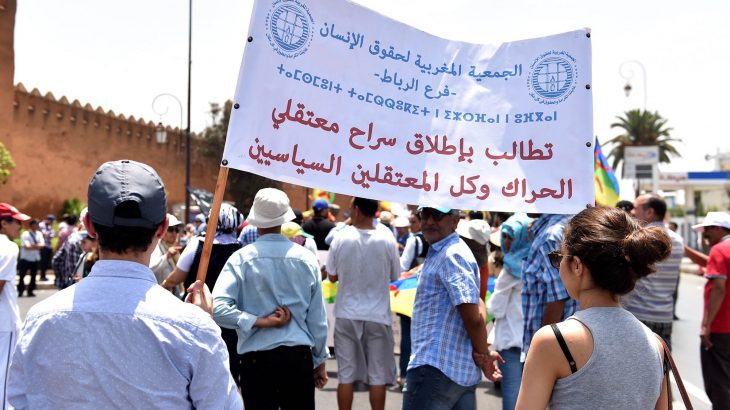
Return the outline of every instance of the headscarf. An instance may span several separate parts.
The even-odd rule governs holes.
[[[217,226],[217,232],[225,233],[235,231],[243,222],[243,217],[239,211],[234,207],[226,203],[222,203],[220,209]]]
[[[505,251],[505,241],[502,240],[501,245],[504,256],[504,268],[510,273],[517,278],[521,278],[522,264],[528,253],[531,245],[532,240],[529,236],[529,226],[533,219],[529,217],[524,213],[515,213],[504,222],[501,226],[501,234],[509,236],[512,240],[509,252]]]

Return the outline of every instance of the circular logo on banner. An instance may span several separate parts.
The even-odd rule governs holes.
[[[578,73],[575,59],[571,55],[564,51],[549,51],[537,57],[530,67],[530,72],[528,76],[528,89],[532,97],[537,101],[543,104],[558,104],[565,100],[574,90],[576,86]]]
[[[267,17],[266,23],[267,31],[267,37],[271,45],[276,52],[281,55],[288,58],[294,58],[306,52],[313,36],[313,31],[314,21],[306,5],[296,0],[290,1],[283,0],[274,3]]]

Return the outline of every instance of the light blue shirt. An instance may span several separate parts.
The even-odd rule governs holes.
[[[158,285],[150,268],[139,263],[115,260],[100,260],[94,266],[89,276],[77,284],[63,290],[34,306],[29,312],[14,355],[9,376],[8,399],[15,408],[94,409],[109,407],[124,408],[241,409],[242,402],[228,368],[228,354],[219,329],[207,313],[190,304],[185,304]]]
[[[280,234],[267,234],[260,237],[256,242],[241,249],[230,257],[219,276],[213,291],[215,320],[222,327],[236,329],[238,336],[238,353],[270,350],[280,346],[312,346],[313,363],[315,368],[327,359],[326,345],[327,325],[318,261],[311,252]],[[282,327],[270,328],[254,328],[256,319],[273,313],[277,307],[288,307],[291,312],[291,321]]]
[[[411,324],[412,352],[408,366],[409,370],[428,364],[438,369],[454,382],[464,386],[473,386],[481,381],[481,372],[474,362],[472,355],[473,347],[465,326],[457,306],[463,304],[479,304],[479,268],[471,251],[455,232],[431,245],[419,277],[416,297]]]

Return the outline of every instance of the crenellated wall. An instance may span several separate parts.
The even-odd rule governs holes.
[[[0,198],[34,215],[41,215],[59,210],[64,199],[76,197],[85,202],[87,185],[95,169],[105,161],[125,158],[147,163],[156,169],[165,183],[170,203],[184,202],[185,162],[185,142],[181,130],[167,127],[167,142],[162,144],[156,141],[154,123],[105,110],[101,107],[94,108],[89,104],[82,105],[77,99],[70,103],[65,96],[58,99],[50,92],[43,95],[36,89],[28,92],[21,83],[14,87],[9,134],[2,140],[15,160],[17,166],[7,184],[0,186]],[[214,190],[219,160],[201,155],[201,142],[193,137],[191,168],[192,186]]]
[[[130,117],[74,100],[70,102],[64,97],[57,98],[50,92],[43,94],[36,88],[29,92],[22,83],[14,85],[14,28],[17,0],[0,0],[0,140],[10,152],[16,164],[6,184],[0,186],[0,202],[8,202],[34,217],[58,212],[66,199],[78,198],[85,202],[88,183],[96,168],[103,162],[118,159],[130,159],[146,163],[155,168],[163,180],[167,189],[169,206],[184,202],[185,172],[185,142],[181,130],[167,127],[167,143],[158,144],[155,137],[156,126],[153,122]],[[192,136],[191,183],[194,187],[214,191],[218,172],[218,159],[203,155],[203,141]],[[283,189],[289,196],[293,207],[304,210],[312,203],[311,191],[299,186],[282,184]],[[345,210],[349,207],[350,197],[338,195],[336,202]]]

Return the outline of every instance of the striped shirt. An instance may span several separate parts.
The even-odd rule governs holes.
[[[522,304],[524,316],[523,354],[527,354],[533,336],[542,325],[546,304],[562,300],[566,301],[561,321],[572,315],[578,309],[578,303],[569,296],[559,276],[559,271],[550,264],[548,253],[560,249],[563,238],[563,232],[572,215],[565,215],[542,214],[533,224],[530,231],[534,238],[526,260],[523,264],[522,283]]]
[[[419,278],[417,292],[411,325],[412,351],[408,370],[427,365],[438,369],[454,382],[463,386],[472,386],[481,382],[481,372],[472,359],[472,345],[463,321],[457,308],[461,304],[479,304],[479,269],[471,251],[455,232],[445,238],[431,245]]]
[[[638,280],[633,291],[621,298],[621,302],[624,308],[633,314],[637,319],[648,322],[663,323],[671,323],[673,319],[674,301],[673,296],[678,284],[681,262],[684,251],[682,238],[674,232],[665,228],[662,222],[651,222],[646,226],[656,226],[664,228],[672,243],[671,255],[663,261],[656,264],[656,272]]]

